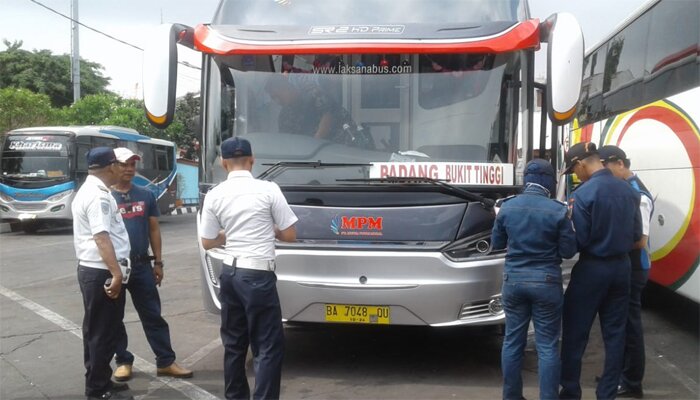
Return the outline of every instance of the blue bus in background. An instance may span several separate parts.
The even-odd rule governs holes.
[[[85,154],[92,148],[100,146],[127,147],[141,156],[142,160],[137,163],[137,173],[133,183],[148,188],[156,196],[161,214],[168,214],[175,208],[176,180],[175,143],[145,136],[132,129],[113,126],[68,126],[64,127],[43,127],[16,129],[4,134],[0,142],[0,219],[5,222],[19,222],[24,231],[30,233],[40,228],[73,220],[70,205],[77,190],[88,174]]]

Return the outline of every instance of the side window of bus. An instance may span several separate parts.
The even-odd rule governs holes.
[[[597,50],[586,58],[582,95],[582,104],[586,104],[586,109],[582,108],[579,112],[579,118],[580,122],[584,123],[589,120],[594,120],[600,117],[603,111],[602,93],[607,52],[607,46],[603,45]]]
[[[646,55],[646,46],[649,29],[649,14],[642,16],[633,22],[609,42],[607,50],[607,56],[605,66],[605,74],[603,84],[603,89],[605,93],[607,107],[606,111],[614,113],[630,109],[642,96],[643,90],[644,62]]]
[[[165,174],[163,177],[167,175],[172,168],[172,157],[169,156],[168,147],[162,146],[155,146],[155,154],[156,168],[161,174]]]
[[[647,75],[644,97],[645,103],[671,96],[688,88],[697,86],[700,75],[699,66],[700,60],[696,56],[700,38],[700,23],[700,3],[696,0],[679,0],[659,2],[651,11],[651,21],[645,67]]]
[[[101,147],[103,146],[115,148],[118,147],[118,141],[115,139],[100,137],[93,137],[92,140],[92,147]]]

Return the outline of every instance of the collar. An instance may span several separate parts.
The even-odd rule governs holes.
[[[536,183],[526,183],[525,189],[522,193],[542,195],[549,198],[551,195],[549,190],[542,186]]]
[[[227,179],[236,178],[253,178],[253,177],[250,171],[244,170],[235,170],[228,173]]]
[[[602,169],[597,171],[592,174],[589,180],[597,177],[601,177],[605,175],[613,176],[611,175],[613,175],[611,171],[610,170],[606,168],[602,168]]]
[[[85,183],[88,183],[92,185],[98,186],[103,188],[107,188],[107,187],[103,181],[97,177],[93,175],[88,175],[86,178]]]

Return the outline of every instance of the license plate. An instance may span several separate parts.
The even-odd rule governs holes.
[[[18,215],[18,219],[23,220],[31,220],[36,219],[37,215],[35,214],[29,214],[23,213]]]
[[[325,321],[330,322],[361,323],[368,324],[390,324],[390,306],[373,306],[357,305],[335,304],[325,304]]]

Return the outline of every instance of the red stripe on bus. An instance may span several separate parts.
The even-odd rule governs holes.
[[[504,34],[494,38],[454,43],[421,43],[420,41],[404,43],[370,43],[359,40],[351,43],[339,43],[330,39],[324,38],[322,43],[304,44],[303,40],[290,44],[283,44],[271,41],[267,44],[253,44],[241,43],[232,38],[228,40],[222,36],[216,35],[214,30],[208,25],[199,25],[195,28],[194,39],[196,49],[205,53],[222,55],[243,54],[253,55],[258,54],[311,54],[326,53],[331,54],[408,53],[420,54],[433,53],[454,53],[458,52],[477,53],[499,53],[527,49],[538,49],[540,45],[539,38],[539,22],[536,18],[518,23],[518,25]]]

